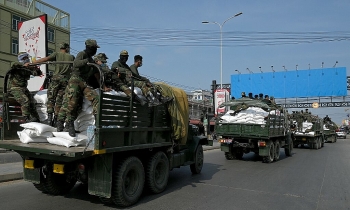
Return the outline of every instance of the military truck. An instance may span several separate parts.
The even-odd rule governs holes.
[[[333,143],[337,142],[337,135],[336,131],[338,128],[338,126],[334,122],[330,120],[325,120],[324,118],[323,123],[324,121],[323,137],[325,142],[328,142]]]
[[[163,84],[164,89],[168,89],[169,93],[175,99],[166,105],[162,105],[150,107],[141,105],[136,101],[127,97],[112,95],[100,90],[98,112],[95,119],[94,140],[89,139],[88,144],[92,143],[92,149],[87,145],[68,148],[48,143],[31,143],[27,144],[21,143],[18,137],[12,135],[12,138],[4,138],[7,134],[19,130],[18,121],[22,120],[20,109],[18,105],[7,92],[4,92],[4,103],[3,120],[1,124],[1,134],[0,148],[12,150],[21,155],[23,159],[24,180],[32,182],[39,191],[52,195],[63,195],[69,192],[78,181],[88,186],[88,193],[100,197],[102,202],[111,203],[124,207],[135,204],[139,199],[145,186],[153,193],[160,193],[165,190],[168,181],[169,171],[180,166],[190,166],[191,173],[196,174],[202,171],[204,154],[202,145],[212,145],[212,141],[203,136],[198,136],[197,132],[188,124],[188,103],[186,94],[183,90]]]
[[[241,159],[245,153],[253,152],[262,157],[264,163],[269,163],[280,160],[280,149],[284,148],[285,153],[288,157],[292,155],[293,145],[292,137],[289,129],[286,111],[280,107],[272,104],[268,104],[260,100],[255,100],[247,98],[243,98],[222,103],[221,107],[225,106],[231,109],[224,115],[218,116],[216,122],[215,127],[218,140],[221,144],[221,151],[225,152],[226,160]]]
[[[307,112],[294,112],[290,117],[290,118],[293,123],[291,124],[291,128],[294,135],[294,148],[297,148],[300,144],[300,146],[304,146],[306,144],[312,149],[317,149],[315,150],[322,148],[324,145],[324,138],[323,119],[320,118]]]

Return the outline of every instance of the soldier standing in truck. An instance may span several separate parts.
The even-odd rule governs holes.
[[[61,64],[55,64],[55,70],[48,88],[47,93],[47,97],[48,99],[47,104],[47,108],[48,118],[45,122],[49,125],[53,125],[57,118],[58,114],[63,102],[63,96],[68,83],[69,78],[72,70],[72,64]],[[45,62],[50,61],[69,61],[74,62],[74,56],[69,53],[70,47],[68,43],[60,43],[60,52],[55,52],[48,56],[37,60],[32,64]],[[54,118],[53,116],[54,113]]]
[[[35,101],[33,97],[30,93],[27,87],[28,85],[28,81],[31,75],[38,76],[43,75],[40,69],[36,67],[32,66],[28,66],[30,63],[29,54],[25,52],[18,53],[18,62],[11,62],[11,69],[9,72],[10,76],[8,84],[8,91],[21,106],[22,115],[25,119],[26,122],[40,122],[38,113],[35,106]]]

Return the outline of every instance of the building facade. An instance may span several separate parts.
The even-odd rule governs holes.
[[[213,97],[211,92],[206,90],[195,90],[188,93],[187,93],[189,104],[189,108],[190,118],[193,119],[200,119],[203,114],[210,113],[212,112],[213,101]]]
[[[70,43],[70,14],[41,1],[37,0],[0,0],[0,75],[3,76],[10,67],[10,63],[13,61],[17,61],[18,47],[18,23],[22,21],[28,20],[47,13],[48,23],[47,31],[48,49],[47,54],[51,54],[51,53],[59,50],[59,44],[62,42]],[[54,66],[49,65],[49,70],[53,70]],[[2,86],[4,80],[0,80]]]

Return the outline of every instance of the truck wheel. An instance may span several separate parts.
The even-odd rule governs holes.
[[[68,177],[63,174],[58,174],[53,172],[52,169],[50,170],[48,170],[46,176],[46,180],[44,183],[46,192],[51,195],[63,195],[67,193],[73,188],[76,183],[77,179],[73,178],[69,180],[66,178]]]
[[[225,152],[225,158],[228,160],[234,160],[235,158],[235,156],[230,152]]]
[[[136,157],[127,157],[124,161],[123,160],[117,168],[113,178],[112,194],[112,198],[115,204],[122,207],[126,207],[136,203],[139,199],[143,191],[145,181],[145,177],[144,168],[141,161]]]
[[[203,148],[201,144],[198,144],[195,154],[194,161],[196,162],[190,165],[190,169],[193,174],[199,174],[201,171],[203,166],[204,156],[203,152]]]
[[[275,150],[274,154],[275,152],[274,157],[274,161],[278,161],[280,157],[280,145],[279,141],[276,141],[274,145],[274,150]]]
[[[337,142],[337,136],[335,136],[334,141],[334,143]]]
[[[320,138],[321,144],[321,148],[324,147],[324,142],[325,144],[324,137],[322,137]]]
[[[269,163],[273,162],[274,158],[274,152],[275,154],[274,145],[272,142],[268,145],[268,148],[269,152],[268,150],[269,155],[268,156],[264,156],[263,158],[263,162],[265,163]]]
[[[289,145],[284,148],[285,154],[287,156],[292,156],[293,146],[293,142],[290,142]]]
[[[169,172],[169,161],[165,153],[161,151],[153,155],[150,159],[147,166],[146,180],[149,190],[154,193],[159,193],[165,190],[166,187],[168,182]]]

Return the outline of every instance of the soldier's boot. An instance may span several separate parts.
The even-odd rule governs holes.
[[[69,121],[67,122],[68,126],[68,132],[71,137],[75,137],[76,136],[76,132],[74,126],[74,121]]]
[[[44,122],[44,124],[46,124],[50,126],[52,126],[53,117],[53,113],[48,113],[48,117]]]
[[[147,94],[146,98],[149,102],[149,106],[157,106],[161,104],[161,103],[157,98],[153,96],[151,92],[147,92],[149,93]]]
[[[160,96],[160,99],[159,99],[161,103],[166,103],[172,101],[174,98],[166,96]]]
[[[69,128],[68,123],[66,123],[63,129],[63,132],[68,132],[69,130]]]
[[[56,125],[57,131],[58,132],[62,132],[64,129],[64,121],[62,120],[58,120]]]

